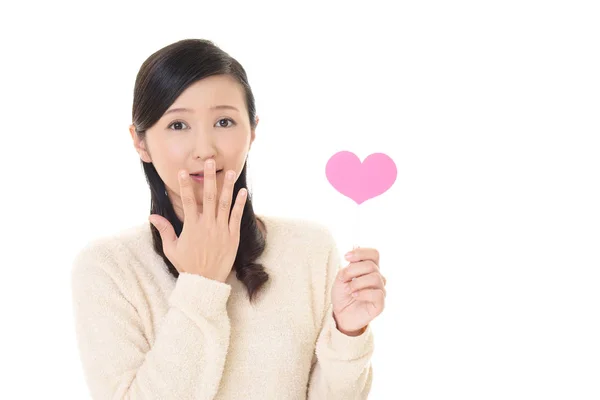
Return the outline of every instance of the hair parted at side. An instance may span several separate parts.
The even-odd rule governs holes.
[[[254,97],[244,69],[239,62],[215,45],[212,41],[204,39],[184,39],[169,45],[157,51],[145,60],[136,76],[132,112],[132,123],[139,138],[143,140],[147,130],[155,124],[186,88],[198,80],[215,75],[229,74],[239,82],[245,93],[245,101],[251,128],[256,128],[256,110]],[[258,291],[270,278],[261,264],[256,263],[256,259],[264,252],[266,242],[259,228],[252,204],[252,197],[249,189],[244,208],[240,230],[240,241],[233,267],[236,272],[236,277],[246,286],[250,302],[254,299]],[[158,214],[166,218],[173,226],[177,235],[182,234],[183,222],[177,217],[172,204],[165,192],[165,185],[152,163],[147,163],[142,160],[142,165],[151,193],[150,214]],[[163,258],[171,274],[177,278],[180,274],[164,254],[161,237],[157,229],[151,225],[154,250]],[[247,187],[247,160],[234,187],[233,199],[237,198],[239,190]]]

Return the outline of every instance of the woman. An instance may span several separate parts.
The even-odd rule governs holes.
[[[151,190],[151,221],[115,235],[94,240],[75,259],[72,281],[77,336],[85,378],[94,399],[367,399],[372,380],[371,356],[375,345],[369,322],[383,311],[386,282],[378,270],[379,256],[375,249],[359,248],[353,251],[347,268],[341,269],[336,244],[329,230],[317,223],[288,218],[255,215],[246,186],[246,162],[258,122],[254,100],[244,69],[238,62],[208,40],[189,40],[178,41],[152,54],[141,67],[135,83],[131,135]]]

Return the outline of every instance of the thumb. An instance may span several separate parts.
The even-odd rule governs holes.
[[[172,254],[171,250],[173,249],[177,241],[177,237],[173,227],[167,219],[161,216],[156,214],[149,215],[149,221],[158,231],[161,237],[163,246],[163,250],[166,255]]]

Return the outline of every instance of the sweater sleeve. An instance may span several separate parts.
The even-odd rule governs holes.
[[[320,333],[318,337],[310,375],[307,396],[308,400],[326,399],[331,400],[360,400],[367,399],[371,388],[373,371],[371,359],[374,349],[374,337],[370,324],[361,335],[355,337],[347,336],[338,330],[333,315],[333,307],[331,303],[331,291],[333,284],[341,265],[341,262],[336,244],[332,238],[332,244],[327,265],[326,287],[324,313]]]
[[[231,289],[229,285],[197,275],[181,273],[169,298],[169,308],[157,330],[154,343],[150,345],[144,332],[143,323],[135,307],[110,272],[116,266],[109,264],[108,258],[93,252],[77,258],[72,273],[72,289],[76,335],[84,374],[93,399],[213,399],[219,387],[229,343],[230,325],[226,305]]]

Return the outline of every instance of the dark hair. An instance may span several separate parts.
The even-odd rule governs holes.
[[[197,81],[210,76],[227,74],[237,79],[245,92],[245,101],[252,130],[256,128],[256,117],[255,101],[244,69],[240,63],[218,47],[212,41],[201,39],[185,39],[169,45],[153,53],[141,66],[135,82],[132,118],[136,133],[141,139],[145,138],[146,130],[154,125],[187,87]],[[259,228],[256,216],[253,209],[251,194],[249,190],[241,221],[240,242],[233,266],[236,272],[236,277],[246,286],[251,303],[257,292],[269,278],[262,265],[254,262],[265,250],[265,240]],[[172,204],[165,192],[165,185],[152,163],[147,163],[142,160],[142,165],[151,193],[150,213],[162,215],[170,222],[179,236],[183,228],[183,222],[177,217]],[[176,278],[180,275],[177,270],[164,254],[161,237],[157,229],[151,225],[154,249],[164,260],[170,273]],[[234,187],[233,200],[241,188],[247,188],[247,159]]]

